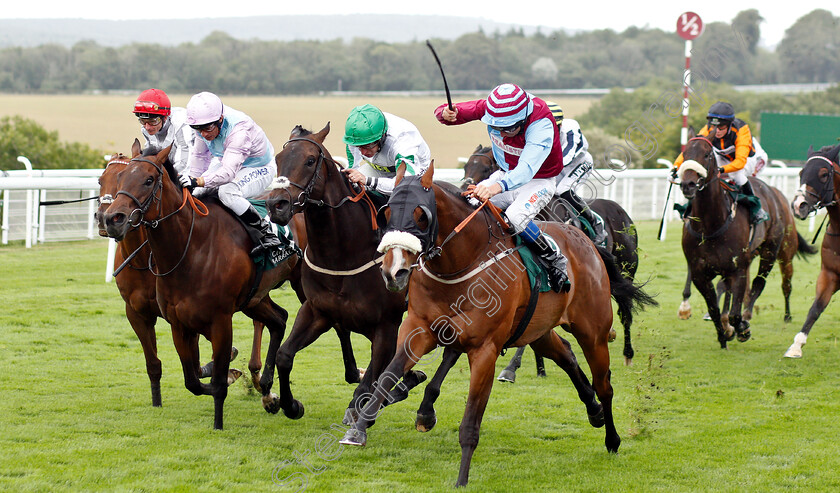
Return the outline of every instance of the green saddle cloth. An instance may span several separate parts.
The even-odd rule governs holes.
[[[540,292],[547,292],[551,290],[547,271],[542,266],[534,257],[534,255],[528,247],[522,244],[521,238],[517,235],[515,238],[516,245],[522,247],[517,250],[525,266],[529,277],[529,281],[531,289],[535,288],[536,278],[540,278]]]
[[[295,254],[302,255],[300,248],[295,244],[292,231],[289,226],[282,226],[276,223],[272,223],[276,229],[276,233],[280,240],[288,245],[283,248],[275,248],[256,257],[251,257],[259,270],[264,271],[269,270],[276,267],[292,255]],[[248,199],[257,211],[261,217],[265,217],[269,214],[264,200]]]

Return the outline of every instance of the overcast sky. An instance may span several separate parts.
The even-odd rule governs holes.
[[[739,11],[755,8],[765,20],[761,25],[762,44],[770,47],[781,41],[785,31],[799,18],[818,8],[830,10],[836,18],[840,9],[836,0],[797,0],[793,1],[741,0],[737,2],[679,2],[659,0],[639,1],[580,1],[546,0],[516,2],[464,0],[317,0],[309,2],[282,0],[247,0],[243,2],[212,0],[133,1],[105,0],[55,0],[39,1],[12,0],[3,2],[0,19],[75,18],[121,20],[129,19],[178,18],[237,17],[261,15],[335,15],[360,13],[446,15],[486,18],[497,22],[585,30],[609,28],[620,32],[630,26],[658,28],[668,31],[675,31],[677,18],[685,11],[697,12],[705,24],[717,21],[730,22]]]

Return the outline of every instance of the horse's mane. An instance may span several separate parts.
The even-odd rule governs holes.
[[[838,155],[840,155],[840,143],[835,145],[824,146],[818,150],[809,149],[807,157],[819,156],[827,158],[833,162],[838,163]]]

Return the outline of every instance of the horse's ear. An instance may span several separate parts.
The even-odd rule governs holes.
[[[320,143],[323,143],[329,133],[330,129],[330,124],[329,121],[323,129],[322,129],[317,133],[312,135],[313,138]]]
[[[141,153],[141,145],[138,139],[136,137],[131,147],[132,158],[134,158],[140,155]]]
[[[402,181],[406,172],[406,166],[404,162],[401,162],[397,169],[395,177],[394,188]]]
[[[483,144],[479,144],[473,152],[475,154],[481,152],[483,146],[481,145]]]
[[[300,125],[296,125],[290,134],[290,139],[293,138],[299,137],[303,132],[303,127]]]
[[[689,140],[695,137],[696,137],[696,132],[693,126],[690,125],[689,124],[687,137]]]
[[[165,162],[169,155],[173,144],[171,144],[159,152],[158,152],[155,157],[156,162],[161,163]]]
[[[428,168],[421,178],[421,185],[427,189],[431,189],[433,183],[434,167],[434,160],[432,160]]]
[[[811,157],[813,154],[814,150],[813,145],[809,145],[809,147],[806,155],[807,157]]]

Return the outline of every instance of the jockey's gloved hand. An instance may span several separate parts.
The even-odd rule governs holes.
[[[197,187],[197,183],[196,179],[191,177],[185,173],[181,173],[179,176],[179,181],[183,187],[189,189],[191,192],[193,188]]]
[[[670,175],[669,179],[670,183],[676,183],[677,181],[677,173],[678,169],[676,167],[672,167],[670,171]]]
[[[725,174],[726,172],[723,167],[718,167],[718,171],[720,175]]]

